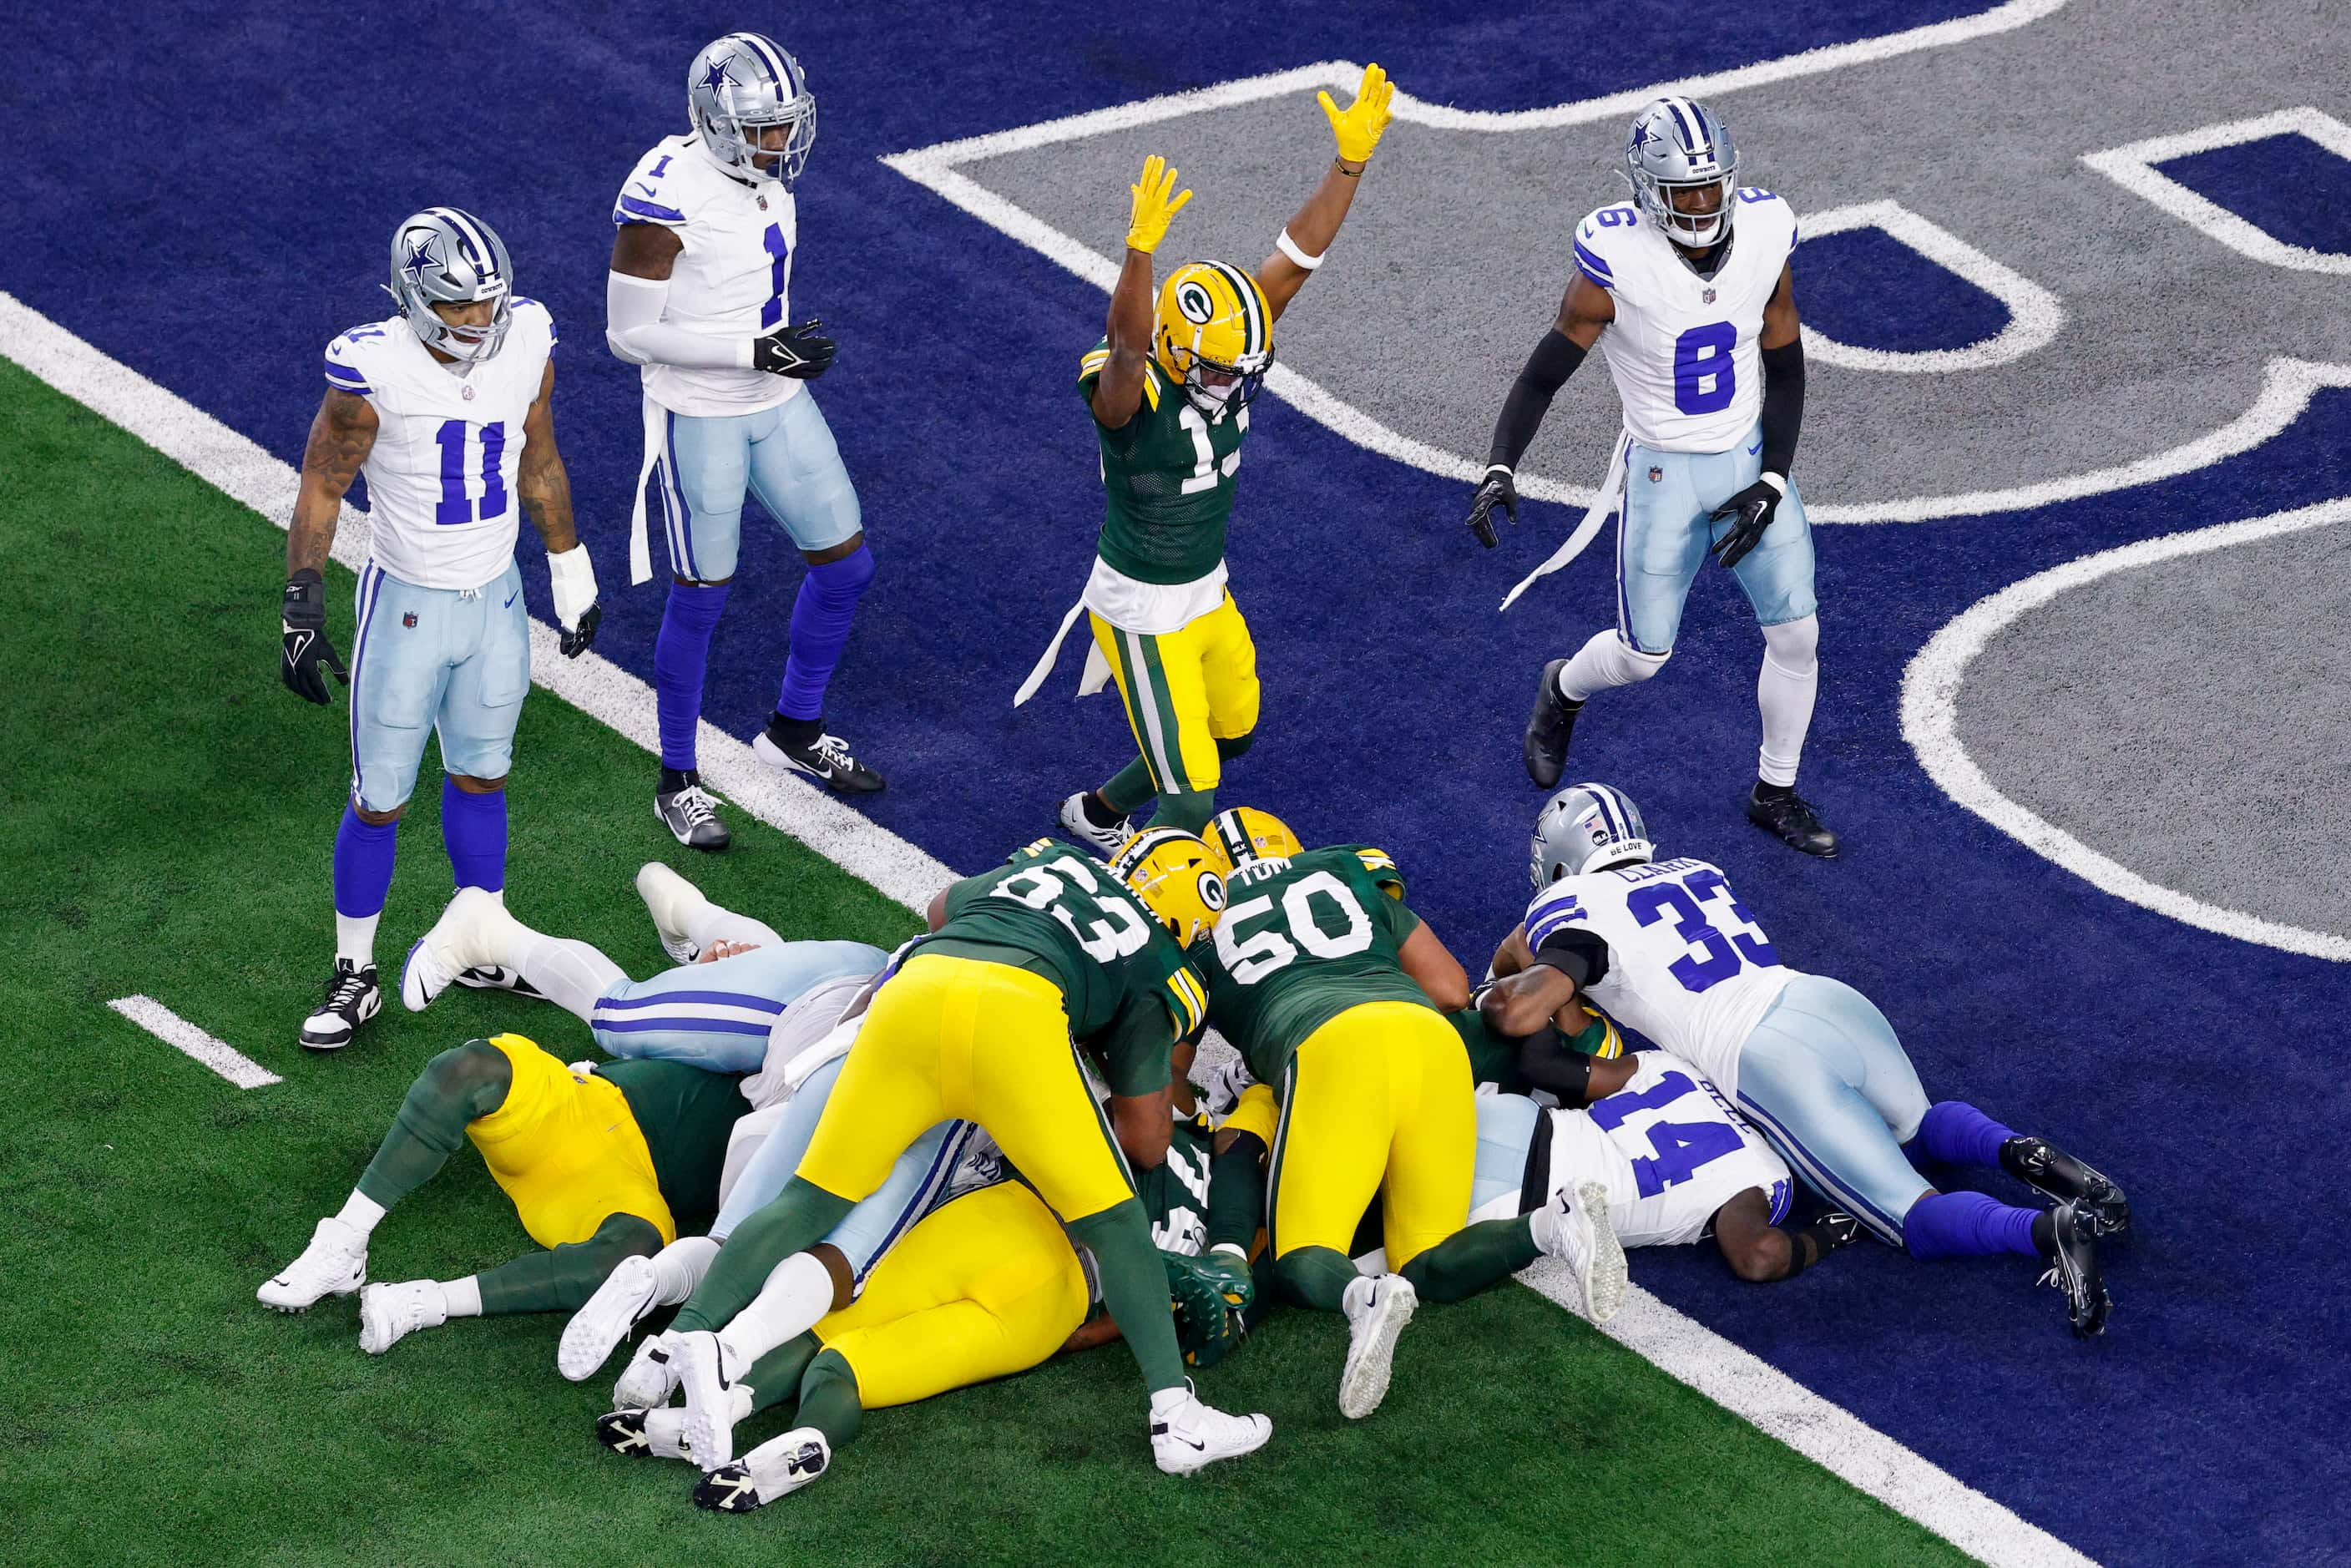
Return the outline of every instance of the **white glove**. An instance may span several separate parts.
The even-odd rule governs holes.
[[[592,643],[601,614],[597,605],[597,587],[591,559],[583,545],[576,544],[570,550],[548,555],[550,580],[557,618],[561,632],[560,652],[567,657],[576,657]]]

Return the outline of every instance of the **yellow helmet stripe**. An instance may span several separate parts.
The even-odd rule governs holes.
[[[1241,311],[1244,329],[1243,353],[1249,356],[1262,355],[1268,350],[1270,340],[1270,324],[1261,292],[1253,279],[1230,264],[1213,260],[1204,265],[1221,275],[1233,291]]]

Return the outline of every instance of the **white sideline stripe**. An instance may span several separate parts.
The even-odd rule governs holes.
[[[1848,1468],[1837,1473],[1922,1526],[1963,1545],[1959,1531],[1990,1542],[1964,1547],[1995,1564],[2085,1561],[2052,1555],[2050,1538],[1893,1440],[1782,1376],[1778,1385],[1740,1375],[1757,1359],[1652,1297],[1644,1299],[1692,1370],[1665,1369],[1776,1437],[1777,1409],[1791,1408],[1809,1426],[1850,1425]],[[299,475],[290,466],[172,392],[110,358],[5,293],[0,293],[0,353],[143,440],[281,528],[289,515]],[[953,875],[941,862],[808,787],[773,775],[750,757],[748,747],[705,722],[699,738],[707,775],[760,821],[796,836],[844,868],[917,909]],[[560,659],[556,630],[532,618],[533,679],[652,752],[657,752],[652,692],[643,682],[590,652],[576,662]],[[347,564],[362,553],[349,509],[336,555]],[[1768,1408],[1750,1400],[1750,1388],[1769,1388],[1779,1404]],[[1717,1367],[1701,1385],[1697,1369]]]
[[[1802,217],[1802,234],[1814,238],[1869,226],[1877,228],[1999,300],[2009,310],[2010,321],[1992,337],[1949,350],[1903,351],[1873,350],[1839,343],[1808,324],[1802,329],[1807,356],[1839,367],[1899,373],[1943,373],[1986,369],[2013,361],[2046,346],[2063,327],[2066,314],[2055,295],[1894,200],[1884,200],[1834,209]]]
[[[2095,1561],[1971,1489],[1744,1350],[1728,1343],[1635,1285],[1617,1316],[1599,1331],[1864,1492],[1878,1499],[1988,1564],[2078,1567]],[[1522,1272],[1519,1280],[1573,1313],[1578,1290],[1563,1264],[1547,1257]]]
[[[297,470],[187,402],[107,356],[5,293],[0,293],[0,353],[154,447],[282,528],[287,526],[299,483]],[[749,747],[705,720],[698,732],[698,747],[705,780],[726,797],[895,899],[917,910],[956,874],[939,861],[834,800],[821,787],[778,774],[756,759]],[[532,681],[657,755],[658,740],[653,692],[644,682],[590,651],[572,661],[561,657],[557,631],[534,617],[530,622]],[[365,514],[346,507],[334,549],[334,559],[356,571],[368,555]],[[645,792],[645,816],[652,819],[650,775]]]
[[[2160,172],[2154,165],[2187,155],[2295,131],[2346,160],[2351,160],[2351,127],[2314,108],[2306,106],[2147,140],[2082,156],[2081,162],[2220,244],[2264,265],[2325,274],[2351,275],[2351,255],[2320,251],[2283,242],[2235,213]]]
[[[2017,582],[1975,604],[1938,632],[1906,669],[1901,697],[1902,732],[1933,781],[1955,801],[2043,856],[2110,894],[2200,929],[2304,956],[2351,963],[2351,940],[2223,907],[2155,883],[2096,851],[1999,791],[1966,751],[1957,734],[1957,699],[1971,661],[2006,627],[2064,592],[2116,572],[2351,519],[2351,499],[2337,499],[2267,516],[2149,539],[2075,559]]]
[[[241,1089],[252,1089],[282,1082],[281,1078],[148,996],[135,995],[110,1001],[109,1008]]]

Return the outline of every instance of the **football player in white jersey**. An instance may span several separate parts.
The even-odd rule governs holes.
[[[2126,1229],[2129,1206],[2117,1185],[2042,1138],[2022,1136],[1962,1101],[1929,1102],[1891,1026],[1869,1000],[1844,982],[1788,968],[1718,866],[1689,857],[1656,862],[1638,810],[1617,789],[1587,782],[1559,790],[1537,817],[1530,864],[1536,897],[1494,959],[1499,980],[1482,1003],[1489,1025],[1506,1035],[1527,1035],[1583,991],[1613,1018],[1695,1066],[1752,1118],[1813,1188],[1885,1240],[1919,1258],[2017,1253],[2046,1263],[2045,1281],[2065,1291],[2074,1333],[2085,1337],[2102,1332],[2111,1305],[2101,1279],[2097,1239]],[[2010,1173],[2058,1200],[2051,1211],[2005,1205],[1978,1191],[1938,1191],[1910,1162],[1916,1158]]]
[[[338,956],[324,1001],[301,1025],[300,1044],[317,1051],[341,1049],[381,1007],[372,942],[393,869],[396,827],[413,791],[427,734],[437,733],[444,768],[443,831],[455,884],[502,898],[507,839],[505,786],[517,720],[529,683],[528,621],[515,550],[520,502],[546,545],[563,653],[575,657],[591,643],[599,622],[593,567],[575,531],[568,476],[555,442],[551,408],[555,328],[544,306],[515,294],[507,247],[482,220],[454,207],[432,207],[402,221],[392,236],[389,288],[399,311],[334,339],[325,351],[326,392],[309,434],[287,542],[281,678],[297,695],[327,706],[329,671],[350,688],[351,788],[332,857]],[[322,577],[346,490],[364,471],[371,502],[371,553],[360,574],[352,659],[348,672],[327,637]]]
[[[1757,690],[1763,727],[1757,781],[1745,805],[1748,818],[1806,854],[1834,856],[1839,841],[1792,788],[1818,686],[1813,549],[1802,499],[1789,477],[1804,408],[1804,365],[1789,258],[1799,235],[1792,209],[1771,191],[1736,185],[1738,158],[1729,129],[1706,106],[1675,96],[1648,104],[1632,122],[1623,171],[1635,200],[1594,210],[1573,235],[1574,270],[1555,319],[1514,382],[1501,411],[1468,526],[1488,549],[1498,542],[1490,514],[1498,504],[1515,522],[1514,469],[1556,392],[1602,336],[1625,423],[1592,520],[1612,509],[1617,515],[1617,624],[1594,634],[1573,656],[1547,664],[1524,737],[1525,767],[1546,789],[1559,783],[1575,716],[1593,692],[1647,679],[1663,667],[1674,647],[1687,591],[1709,551],[1736,575],[1761,623],[1766,647]]]
[[[698,776],[695,746],[709,644],[735,576],[746,491],[756,496],[809,563],[790,619],[789,653],[777,706],[753,751],[770,766],[808,774],[844,794],[880,790],[883,780],[824,728],[822,701],[873,568],[856,493],[807,382],[829,369],[836,350],[813,319],[788,326],[788,287],[798,240],[794,185],[815,139],[815,102],[796,59],[762,35],[737,32],[705,46],[688,69],[689,132],[663,139],[640,159],[616,197],[606,340],[616,356],[643,367],[645,455],[638,486],[632,547],[632,580],[649,580],[645,488],[659,489],[673,580],[654,653],[662,770],[655,813],[683,844],[724,851],[731,840]]]

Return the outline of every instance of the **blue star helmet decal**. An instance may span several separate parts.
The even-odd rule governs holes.
[[[423,236],[409,253],[402,269],[413,280],[420,281],[426,271],[438,268],[443,265],[434,247],[434,235],[425,230]]]
[[[1645,145],[1651,138],[1645,122],[1636,121],[1632,129],[1628,148],[1629,152],[1636,152]]]
[[[700,84],[705,89],[715,92],[732,79],[729,72],[731,56],[712,62]]]

